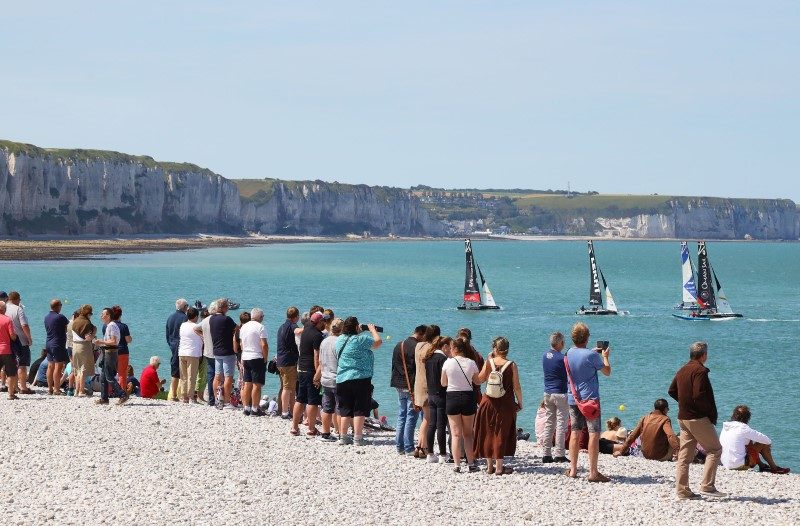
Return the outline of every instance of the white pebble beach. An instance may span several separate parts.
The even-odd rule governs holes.
[[[386,524],[394,525],[439,524],[796,524],[800,523],[800,476],[718,471],[717,488],[732,495],[725,500],[677,501],[674,488],[675,464],[601,455],[600,468],[613,482],[593,485],[585,480],[587,457],[581,453],[578,481],[563,476],[566,464],[540,464],[541,450],[532,443],[521,441],[511,464],[517,472],[507,476],[453,473],[452,464],[432,464],[395,453],[393,433],[371,432],[367,447],[341,446],[316,439],[290,436],[288,422],[273,417],[245,417],[240,411],[218,410],[204,406],[132,398],[125,406],[96,406],[95,400],[30,394],[12,402],[0,397],[0,488],[0,507],[5,525],[76,524],[152,525],[157,524]],[[691,486],[697,491],[702,465],[691,466]]]

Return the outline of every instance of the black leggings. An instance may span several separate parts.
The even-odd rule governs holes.
[[[433,450],[434,433],[438,442],[439,450],[439,455],[445,455],[447,450],[446,429],[448,421],[446,413],[445,397],[437,395],[429,395],[428,401],[429,411],[429,421],[427,431],[427,437],[428,452],[432,454]]]

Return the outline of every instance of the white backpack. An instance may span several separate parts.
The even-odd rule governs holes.
[[[500,398],[504,396],[506,392],[503,385],[503,374],[506,369],[512,362],[508,361],[498,370],[495,365],[493,359],[490,359],[490,365],[492,370],[487,378],[486,396],[493,398]]]

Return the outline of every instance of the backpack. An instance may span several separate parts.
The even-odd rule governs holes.
[[[493,359],[489,359],[490,365],[492,370],[489,374],[487,381],[487,385],[485,393],[487,397],[496,398],[500,398],[504,396],[506,392],[503,383],[503,374],[506,369],[512,362],[508,360],[499,371],[496,367]]]

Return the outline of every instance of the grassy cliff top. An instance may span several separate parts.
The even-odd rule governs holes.
[[[304,186],[318,185],[331,192],[338,193],[352,193],[358,191],[371,191],[379,198],[387,202],[390,198],[397,197],[408,198],[408,190],[398,188],[381,186],[370,186],[362,184],[351,184],[335,182],[327,182],[319,180],[312,181],[306,180],[283,180],[270,178],[262,179],[238,179],[232,180],[237,186],[243,199],[258,206],[267,203],[274,194],[276,185],[280,184],[287,192],[301,192]]]
[[[190,172],[216,175],[210,170],[203,168],[191,163],[163,162],[154,160],[152,157],[132,155],[113,151],[88,149],[74,149],[44,148],[29,144],[4,140],[0,140],[0,149],[4,149],[16,155],[25,155],[31,157],[37,156],[76,162],[87,162],[96,161],[114,164],[140,164],[149,168],[159,168],[166,172]]]

